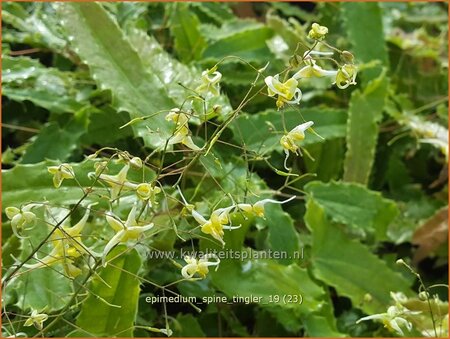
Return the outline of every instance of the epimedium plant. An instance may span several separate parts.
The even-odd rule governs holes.
[[[397,73],[403,65],[394,56],[398,49],[413,61],[421,59],[395,39],[395,15],[382,14],[380,4],[339,4],[338,17],[343,19],[347,37],[329,5],[320,4],[315,15],[286,4],[263,4],[266,24],[236,17],[231,8],[236,5],[213,3],[78,3],[30,4],[6,3],[3,10],[4,30],[3,81],[7,126],[16,126],[8,120],[13,103],[24,102],[51,113],[38,134],[21,147],[4,151],[2,162],[13,167],[3,172],[3,206],[7,220],[3,250],[3,330],[6,336],[135,337],[149,336],[280,335],[329,336],[359,335],[444,336],[448,334],[448,304],[441,291],[447,281],[425,281],[415,267],[419,261],[403,251],[388,253],[383,245],[415,243],[442,262],[447,259],[435,251],[448,245],[440,239],[423,239],[417,235],[424,226],[437,233],[443,225],[438,216],[446,205],[445,184],[434,180],[434,195],[414,186],[414,180],[430,180],[422,173],[409,174],[407,164],[414,152],[415,164],[448,162],[448,131],[438,122],[428,122],[421,112],[446,102],[444,90],[437,88],[433,102],[410,99],[388,58],[394,58]],[[53,56],[53,66],[45,66],[36,59],[17,55],[15,48],[24,44]],[[259,298],[264,302],[250,305],[225,305],[206,301],[217,296]],[[251,257],[269,250],[286,253],[287,257]],[[214,316],[227,324],[225,330],[210,324]],[[421,5],[404,10],[412,15],[429,8]],[[166,296],[180,299],[188,308],[167,300]],[[240,254],[239,258],[221,257],[232,250]],[[277,324],[274,330],[266,327],[267,319]],[[383,25],[388,33],[390,56],[386,44]],[[251,307],[252,319],[245,315],[245,307]],[[426,57],[437,61],[441,56],[430,53]],[[26,108],[18,123],[28,120]],[[439,16],[438,6],[429,11]]]

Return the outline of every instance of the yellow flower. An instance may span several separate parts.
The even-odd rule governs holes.
[[[288,155],[290,151],[298,155],[299,147],[296,143],[305,139],[305,133],[303,133],[315,123],[311,121],[307,122],[297,126],[285,135],[280,139],[280,143],[284,149],[284,150],[287,156]]]
[[[248,213],[253,214],[258,217],[260,217],[264,218],[265,216],[265,212],[264,208],[265,204],[269,203],[282,204],[289,202],[296,198],[296,196],[292,196],[292,197],[288,199],[283,201],[279,201],[271,199],[264,199],[257,202],[252,205],[250,204],[237,204],[236,207],[241,210]]]
[[[24,325],[25,326],[27,327],[33,325],[39,330],[42,330],[43,328],[43,323],[48,319],[48,315],[43,313],[38,313],[37,310],[33,310],[30,316],[25,322]]]
[[[336,75],[336,80],[335,82],[337,87],[341,89],[345,89],[351,85],[356,85],[357,68],[355,65],[351,64],[345,64],[345,65],[341,67],[338,71]]]
[[[316,77],[321,77],[328,76],[335,77],[338,72],[334,70],[326,70],[316,64],[316,61],[312,57],[313,55],[324,56],[331,56],[334,54],[331,52],[311,51],[307,51],[304,55],[304,61],[306,65],[293,75],[293,79],[298,79]]]
[[[53,183],[55,187],[55,188],[59,188],[64,179],[73,179],[74,177],[74,173],[71,165],[64,163],[58,166],[50,166],[47,168],[49,173],[54,175],[53,176]]]
[[[18,230],[24,227],[31,226],[35,224],[36,219],[36,215],[30,210],[39,204],[28,204],[20,209],[16,207],[8,207],[4,210],[7,216],[11,221],[11,227],[14,234],[19,238],[24,238],[20,236]]]
[[[88,252],[85,246],[82,244],[81,233],[85,226],[90,213],[90,206],[89,204],[83,217],[77,224],[72,227],[66,226],[62,226],[54,231],[50,238],[50,242],[53,247],[52,251],[48,255],[41,259],[35,258],[38,262],[34,264],[25,264],[24,267],[31,269],[35,269],[50,266],[61,263],[67,275],[73,278],[81,274],[81,270],[73,264],[73,260]]]
[[[279,76],[278,74],[274,76],[269,76],[265,78],[265,82],[268,87],[268,95],[272,97],[278,95],[276,103],[278,109],[284,106],[285,103],[292,104],[298,104],[302,98],[302,94],[301,89],[297,88],[298,82],[296,79],[292,78],[283,83],[279,81]]]
[[[118,197],[121,191],[130,188],[130,184],[127,179],[127,175],[129,168],[129,164],[126,164],[120,171],[118,174],[114,175],[100,174],[99,179],[100,179],[106,182],[111,188],[111,199],[114,200]]]
[[[169,140],[168,145],[178,144],[179,143],[183,144],[189,148],[193,150],[198,150],[202,149],[195,145],[190,135],[190,132],[188,124],[189,118],[186,114],[181,112],[179,109],[175,108],[170,111],[166,116],[166,120],[176,123],[176,128],[174,133]]]
[[[214,96],[218,96],[220,94],[220,90],[219,83],[222,77],[221,73],[217,71],[217,67],[214,67],[210,69],[202,72],[201,85],[196,88],[196,92],[200,93],[201,94],[210,93]]]
[[[160,188],[156,186],[152,188],[152,185],[148,183],[142,183],[138,185],[137,184],[136,191],[137,194],[141,199],[146,200],[153,199],[155,195],[161,192]]]
[[[405,335],[402,329],[403,326],[410,332],[412,328],[412,324],[403,317],[407,315],[417,314],[421,312],[413,312],[402,306],[397,305],[395,306],[391,306],[388,308],[386,313],[377,314],[369,316],[364,317],[360,319],[355,323],[359,324],[361,321],[373,320],[377,320],[381,321],[388,330],[396,333],[401,336]]]
[[[120,243],[125,243],[131,240],[136,242],[140,238],[143,233],[153,228],[154,224],[152,223],[142,226],[137,224],[136,217],[136,213],[137,205],[135,204],[131,210],[125,222],[121,220],[112,213],[110,212],[106,214],[106,219],[108,223],[113,229],[116,233],[110,240],[105,247],[102,256],[102,260],[103,266],[106,266],[106,257],[113,247]]]
[[[185,255],[184,259],[187,264],[182,268],[181,272],[182,276],[186,279],[191,279],[197,272],[201,278],[205,278],[209,271],[209,266],[216,266],[217,271],[220,260],[213,254],[208,254],[203,256],[199,259],[195,259],[194,257],[186,256]],[[213,258],[217,261],[211,262],[207,259]]]
[[[210,235],[217,240],[224,246],[225,244],[224,239],[223,241],[224,231],[222,230],[228,229],[230,230],[240,228],[240,226],[225,225],[229,223],[229,214],[231,210],[235,208],[235,206],[230,206],[230,207],[218,209],[212,212],[209,220],[205,219],[201,214],[194,210],[191,211],[192,215],[196,221],[200,224],[202,232]]]
[[[316,40],[323,40],[328,32],[328,28],[326,26],[322,26],[316,23],[313,23],[311,29],[308,34],[308,38]]]

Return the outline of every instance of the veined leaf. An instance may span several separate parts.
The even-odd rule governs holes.
[[[310,195],[308,199],[314,199],[315,202],[323,208],[328,218],[337,223],[343,223],[360,232],[364,235],[374,233],[378,241],[383,241],[388,240],[387,233],[388,226],[393,222],[399,212],[398,208],[395,202],[382,197],[380,193],[369,190],[361,185],[339,182],[323,183],[316,181],[307,184],[304,189]]]
[[[176,105],[168,96],[164,86],[156,75],[148,72],[141,58],[115,22],[99,3],[60,3],[60,14],[64,22],[64,26],[71,38],[72,45],[82,60],[89,66],[92,76],[97,82],[100,88],[110,90],[113,95],[113,102],[117,109],[129,112],[132,119],[150,115],[154,115],[144,122],[139,122],[132,125],[135,135],[143,138],[146,146],[159,146],[162,142],[161,138],[167,137],[170,132],[170,128],[163,115],[157,113],[163,110],[169,110]],[[147,126],[151,127],[153,134],[148,130]]]
[[[305,222],[312,231],[313,239],[311,258],[314,274],[317,278],[334,287],[340,295],[349,297],[355,307],[359,307],[368,314],[382,313],[386,311],[386,307],[390,302],[390,291],[397,291],[411,295],[408,282],[399,274],[393,271],[381,260],[371,253],[367,247],[360,243],[347,238],[345,234],[340,228],[329,221],[324,208],[317,203],[311,196],[307,203],[307,211],[305,217]],[[372,301],[367,301],[367,295]]]
[[[189,4],[181,2],[174,2],[171,7],[170,24],[170,30],[175,39],[175,50],[183,62],[188,62],[199,59],[206,45],[205,39],[203,37],[200,33],[200,23],[195,13],[189,9]]]
[[[89,297],[83,302],[80,313],[77,318],[76,325],[81,328],[76,332],[79,334],[92,336],[121,337],[133,337],[133,327],[137,311],[138,300],[140,290],[139,286],[140,282],[136,275],[142,263],[140,256],[135,249],[125,253],[127,250],[125,246],[119,246],[108,254],[109,264],[104,268],[99,271],[99,277],[95,276],[92,280],[89,286]]]
[[[387,94],[388,88],[388,80],[383,72],[380,76],[366,85],[363,92],[358,90],[353,92],[351,97],[347,123],[347,151],[344,163],[344,180],[366,184],[368,183],[374,160],[378,136],[378,123],[382,117],[382,112]]]

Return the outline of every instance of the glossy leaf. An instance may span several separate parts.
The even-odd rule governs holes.
[[[174,102],[169,98],[163,85],[156,75],[149,72],[144,65],[142,59],[132,46],[121,30],[99,3],[62,3],[60,10],[60,14],[63,19],[65,29],[72,38],[72,45],[82,60],[89,66],[92,75],[100,88],[110,90],[113,95],[113,102],[118,110],[124,110],[130,113],[131,119],[152,115],[150,119],[132,125],[136,136],[142,137],[146,145],[158,145],[162,143],[161,137],[166,137],[169,133],[169,127],[162,114],[157,112],[164,110],[169,110],[175,106]],[[148,130],[146,126],[151,126],[153,133]]]

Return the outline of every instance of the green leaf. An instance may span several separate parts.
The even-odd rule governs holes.
[[[136,276],[142,264],[141,258],[135,249],[128,251],[125,246],[118,246],[108,255],[109,263],[106,268],[102,268],[99,272],[98,276],[94,276],[89,285],[89,295],[82,305],[81,310],[77,318],[76,325],[80,327],[79,332],[83,332],[88,335],[112,337],[133,337],[133,327],[137,311],[138,301],[140,290],[139,286],[140,281]]]
[[[305,121],[313,120],[315,124],[313,128],[321,137],[327,140],[345,137],[345,130],[346,112],[342,110],[338,110],[327,108],[305,108],[300,111],[287,109],[283,111],[283,116],[280,112],[273,110],[268,110],[254,115],[242,114],[230,125],[233,132],[235,141],[239,143],[245,144],[246,149],[261,154],[265,154],[274,150],[282,150],[279,140],[284,133],[283,128],[283,118],[288,131]],[[300,144],[306,145],[323,142],[321,138],[311,133],[307,132],[306,138]]]
[[[298,256],[299,248],[299,244],[297,232],[295,230],[293,220],[288,213],[284,212],[280,205],[268,204],[265,208],[265,215],[266,219],[262,223],[267,225],[269,231],[268,238],[270,248],[274,251],[286,253],[286,258],[279,258],[277,261],[282,264],[290,264],[295,261],[296,255]]]
[[[2,70],[3,74],[2,81],[3,87],[2,94],[12,100],[21,102],[28,100],[32,102],[36,105],[47,109],[52,112],[60,113],[69,112],[74,113],[82,108],[86,104],[76,99],[77,90],[74,88],[74,84],[68,73],[61,72],[55,68],[46,67],[36,60],[26,57],[12,57],[4,56],[2,59]]]
[[[344,337],[347,336],[337,331],[337,329],[329,324],[329,322],[326,317],[319,315],[315,314],[311,314],[303,320],[306,333],[308,337]]]
[[[273,35],[273,30],[265,26],[260,28],[248,29],[223,38],[216,41],[208,46],[203,53],[203,58],[218,60],[228,56],[237,56],[249,61],[254,61],[262,63],[266,63],[272,56],[271,53],[266,44],[266,40],[270,39]]]
[[[9,42],[22,43],[38,47],[46,47],[52,50],[65,54],[66,41],[60,30],[60,23],[57,19],[54,12],[54,4],[36,3],[26,8],[20,8],[23,4],[9,4],[2,7],[2,21],[12,26],[16,30],[8,30],[4,41]]]
[[[345,224],[365,235],[374,233],[378,241],[388,240],[387,233],[388,226],[392,223],[399,213],[398,207],[394,201],[383,198],[380,193],[369,190],[361,185],[339,182],[323,183],[318,181],[314,181],[307,184],[304,189],[309,195],[308,199],[312,199],[323,209],[329,219],[337,223]]]
[[[143,138],[146,146],[156,146],[162,143],[161,137],[167,137],[170,132],[170,128],[163,115],[156,113],[162,110],[169,110],[176,105],[168,96],[164,86],[155,74],[149,73],[144,65],[142,60],[116,23],[100,4],[92,2],[93,3],[66,3],[60,4],[60,15],[63,20],[65,29],[71,37],[71,42],[75,50],[82,60],[89,66],[92,75],[101,89],[110,89],[113,95],[113,103],[118,111],[123,110],[129,112],[132,119],[154,114],[144,122],[136,123],[132,125],[135,135]],[[151,126],[153,132],[159,133],[150,133],[146,126]]]
[[[379,3],[373,2],[344,2],[340,4],[341,8],[341,14],[344,20],[348,36],[352,46],[352,52],[356,57],[357,60],[364,63],[368,63],[374,60],[380,60],[381,66],[373,68],[363,71],[363,79],[366,84],[371,80],[375,79],[380,73],[381,67],[389,65],[388,55],[384,37],[381,9]]]
[[[269,307],[284,307],[290,309],[296,309],[301,313],[309,313],[320,309],[321,305],[320,299],[323,297],[324,292],[309,276],[307,271],[294,264],[287,266],[281,265],[269,260],[252,260],[243,263],[235,260],[223,260],[217,272],[211,272],[212,280],[213,284],[230,298],[234,296],[247,297],[261,297],[260,306]],[[303,299],[303,304],[289,303],[285,303],[282,298],[286,295],[302,295]],[[279,301],[274,300],[273,296],[280,296]],[[271,299],[275,302],[270,303]]]
[[[349,297],[355,307],[360,307],[366,314],[372,314],[385,312],[387,307],[390,303],[390,291],[397,291],[411,295],[408,282],[398,273],[391,270],[386,263],[370,252],[367,247],[356,241],[348,239],[345,234],[338,226],[331,223],[328,219],[324,208],[317,203],[311,196],[307,203],[307,211],[305,217],[305,222],[312,231],[313,238],[311,258],[313,272],[316,277],[336,289],[339,295]],[[371,301],[367,301],[367,296],[371,297]]]
[[[368,183],[374,160],[378,136],[378,124],[382,117],[382,113],[388,90],[388,80],[383,72],[378,78],[368,83],[365,87],[363,92],[358,90],[353,92],[350,102],[347,124],[347,151],[344,163],[344,180],[364,184]]]
[[[70,280],[63,276],[52,267],[45,267],[43,268],[35,269],[20,275],[18,279],[13,281],[14,287],[16,291],[18,298],[16,305],[23,310],[33,309],[40,310],[44,310],[49,313],[63,308],[69,302],[72,289]],[[11,289],[13,285],[7,287]]]
[[[70,157],[72,153],[79,145],[80,137],[86,132],[87,118],[86,114],[82,114],[74,117],[62,128],[56,123],[53,122],[48,124],[43,128],[41,130],[34,141],[26,150],[21,160],[21,162],[25,164],[30,163],[36,163],[47,159],[64,161]]]
[[[175,336],[182,337],[205,337],[205,334],[202,329],[196,318],[191,314],[179,314],[176,318],[177,324],[180,327],[175,330]]]
[[[155,38],[146,34],[140,30],[132,30],[127,34],[130,41],[141,57],[146,68],[156,75],[165,86],[168,96],[179,106],[183,106],[187,110],[188,104],[185,99],[193,94],[191,90],[195,89],[200,83],[201,75],[202,71],[195,67],[182,64],[165,51]],[[225,115],[232,110],[228,98],[224,95],[219,96],[208,99],[206,103],[209,108],[219,104],[222,108],[222,115]]]
[[[345,144],[343,138],[326,140],[325,142],[312,144],[308,145],[306,148],[314,160],[313,160],[308,157],[303,158],[307,172],[316,174],[315,179],[326,182],[340,178],[342,174],[344,156],[345,152]]]
[[[232,11],[229,4],[225,3],[213,2],[204,2],[198,3],[194,2],[189,4],[203,13],[212,19],[219,23],[223,23],[231,20],[235,18],[235,16]]]
[[[187,63],[193,60],[198,60],[201,56],[206,45],[206,43],[203,37],[200,33],[199,25],[200,23],[197,17],[193,11],[189,9],[189,3],[173,3],[171,9],[171,13],[169,21],[170,31],[175,40],[175,49],[177,54],[183,62]]]

